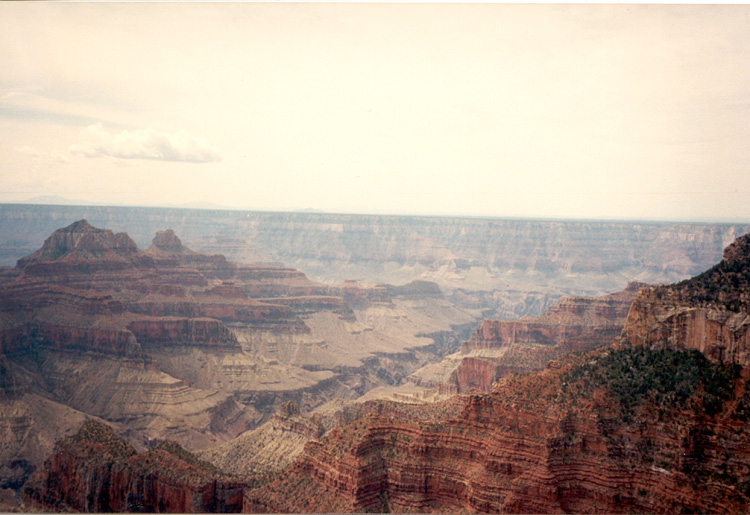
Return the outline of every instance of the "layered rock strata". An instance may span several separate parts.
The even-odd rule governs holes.
[[[571,352],[580,352],[611,344],[620,334],[632,302],[639,290],[646,285],[641,283],[630,283],[625,290],[600,297],[565,297],[549,308],[540,317],[524,317],[518,320],[484,320],[464,343],[458,353],[447,356],[442,362],[430,365],[412,375],[410,379],[420,386],[436,388],[441,394],[464,393],[472,391],[490,392],[493,382],[507,375],[544,369],[550,361]]]
[[[269,420],[257,428],[247,432],[232,440],[216,447],[196,452],[197,456],[222,470],[240,477],[251,477],[255,474],[265,474],[277,472],[289,466],[299,455],[308,441],[321,437],[326,429],[321,416],[304,416],[296,402],[290,401],[281,405]]]
[[[151,249],[142,252],[126,234],[99,229],[82,220],[52,234],[39,250],[17,262],[18,273],[0,286],[0,356],[9,369],[23,371],[26,402],[60,407],[49,420],[29,416],[28,425],[8,423],[8,448],[0,468],[12,468],[6,475],[14,488],[22,483],[52,445],[38,441],[40,453],[27,453],[36,435],[65,435],[45,428],[46,424],[59,424],[63,431],[71,427],[56,414],[67,409],[84,417],[100,417],[124,426],[134,441],[142,443],[172,438],[192,448],[214,445],[235,436],[258,423],[262,417],[252,406],[239,402],[239,393],[266,389],[261,382],[270,376],[294,391],[303,391],[331,378],[331,373],[292,370],[278,364],[261,367],[244,353],[235,332],[227,324],[309,332],[292,307],[250,299],[242,283],[233,276],[249,277],[251,288],[277,280],[276,288],[264,287],[264,294],[282,295],[290,288],[294,293],[317,294],[320,288],[298,272],[283,268],[276,272],[269,266],[250,271],[228,262],[223,256],[208,256],[186,249],[172,231],[157,234]],[[181,356],[190,353],[203,370],[191,374],[179,366]],[[2,395],[18,397],[16,381],[3,381]],[[3,408],[2,414],[28,409],[17,399]]]
[[[158,232],[147,250],[141,251],[127,234],[98,229],[83,219],[53,233],[37,251],[19,260],[16,269],[0,278],[0,355],[11,368],[23,370],[30,399],[47,398],[87,417],[99,417],[119,426],[135,444],[145,446],[170,438],[192,450],[216,446],[267,421],[281,403],[295,400],[305,412],[333,398],[354,399],[375,386],[395,383],[442,352],[431,336],[451,333],[453,326],[471,323],[475,318],[450,305],[434,284],[418,283],[404,288],[348,282],[339,287],[315,284],[298,271],[284,266],[234,264],[221,255],[200,254],[184,246],[173,230]],[[24,424],[9,424],[13,442],[0,465],[8,467],[23,454],[35,432],[24,430]],[[13,485],[20,484],[41,461],[41,454],[32,454],[23,467]],[[1,393],[8,396],[17,389],[10,380],[5,382]],[[31,425],[46,424],[43,418],[30,418]],[[41,434],[65,435],[40,428]]]
[[[242,484],[233,481],[208,464],[200,461],[176,444],[166,443],[141,455],[106,424],[90,421],[83,425],[76,435],[58,442],[53,453],[25,487],[25,499],[45,509],[72,510],[87,512],[232,513],[240,511],[243,503]]]
[[[724,262],[693,280],[666,287],[641,289],[642,304],[633,303],[621,342],[583,354],[575,354],[550,362],[546,371],[503,378],[494,384],[492,393],[463,396],[462,412],[433,422],[402,414],[372,413],[309,444],[286,474],[245,494],[247,511],[359,512],[365,511],[505,513],[691,513],[744,513],[750,505],[750,370],[742,360],[742,345],[728,346],[729,352],[718,356],[713,347],[696,345],[695,331],[705,326],[683,325],[665,309],[732,311],[742,314],[745,277],[750,277],[750,238],[743,237],[726,250]],[[501,339],[505,333],[493,327],[476,332],[471,344]],[[437,403],[418,408],[442,413]]]
[[[550,362],[544,371],[501,378],[488,394],[457,395],[446,401],[416,406],[384,401],[365,402],[356,411],[341,410],[341,425],[307,442],[298,458],[282,472],[268,476],[246,478],[242,510],[253,512],[368,512],[372,511],[476,513],[742,513],[750,506],[750,369],[739,364],[715,363],[696,350],[672,345],[616,345],[575,354]],[[295,405],[287,405],[279,414],[280,421],[291,422],[300,414]],[[554,316],[584,318],[588,311],[569,308]],[[293,423],[289,431],[300,435],[310,428],[309,421]],[[61,454],[62,462],[81,462],[72,449]],[[486,341],[491,332],[478,334],[474,341]],[[611,310],[596,308],[597,318]],[[59,477],[76,476],[67,471]]]
[[[517,318],[524,315],[537,315],[563,295],[596,296],[621,289],[630,281],[636,280],[653,284],[673,282],[701,272],[720,259],[723,248],[740,235],[750,232],[748,224],[705,224],[598,221],[509,220],[476,218],[385,216],[311,213],[282,213],[86,206],[37,206],[0,204],[0,265],[9,265],[38,248],[38,243],[60,226],[84,218],[99,226],[127,232],[143,249],[149,245],[155,232],[170,226],[195,250],[209,254],[222,253],[230,261],[246,263],[283,263],[303,271],[312,279],[331,284],[354,278],[367,282],[401,284],[420,277],[437,283],[446,296],[462,308],[483,310],[482,318]],[[170,246],[168,237],[161,246]]]
[[[625,351],[602,350],[554,364],[552,370],[500,380],[492,394],[462,397],[460,414],[448,413],[439,403],[419,408],[434,412],[430,421],[405,407],[372,413],[307,444],[301,456],[280,478],[246,493],[246,510],[257,512],[364,512],[368,511],[470,513],[673,513],[677,512],[732,513],[745,512],[750,501],[750,433],[746,429],[749,373],[713,368],[687,353],[649,357],[649,350],[634,367],[635,376],[656,373],[660,380],[670,381],[674,372],[644,365],[649,362],[699,363],[707,386],[713,373],[725,374],[731,384],[718,404],[709,404],[699,383],[688,387],[688,398],[678,402],[668,395],[647,392],[634,401],[620,395],[607,378],[634,357]]]
[[[626,321],[620,340],[621,344],[661,348],[665,347],[698,350],[715,361],[750,366],[750,234],[738,239],[725,249],[723,261],[694,278],[673,285],[648,288],[643,290],[634,301]]]

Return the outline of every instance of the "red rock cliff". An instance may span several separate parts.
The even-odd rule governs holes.
[[[644,289],[634,301],[626,321],[620,340],[625,345],[678,348],[698,350],[714,361],[750,366],[750,246],[750,234],[738,239],[725,249],[723,261],[697,277],[672,285]]]
[[[489,392],[494,381],[511,374],[541,370],[552,360],[571,352],[585,351],[611,344],[620,334],[630,305],[643,283],[630,283],[625,290],[600,297],[565,297],[538,317],[525,317],[519,320],[484,320],[463,345],[459,353],[447,357],[441,366],[450,373],[426,371],[417,372],[412,378],[415,383],[428,387],[433,387],[443,394],[468,393],[474,391]]]
[[[183,318],[161,317],[163,318],[137,320],[128,324],[128,328],[141,343],[156,345],[195,345],[217,347],[240,348],[236,336],[218,320],[207,318]]]
[[[503,380],[492,394],[465,397],[461,414],[440,417],[441,405],[434,405],[432,421],[413,413],[392,413],[382,410],[333,431],[320,441],[310,442],[293,467],[274,482],[247,492],[246,510],[258,512],[352,512],[375,511],[461,513],[669,513],[681,512],[730,513],[745,512],[750,501],[750,432],[747,427],[750,399],[746,384],[749,373],[708,365],[705,359],[685,353],[640,354],[627,351],[599,351],[567,361],[539,374]],[[679,370],[703,370],[706,386],[687,385],[688,399],[678,402],[666,392],[663,397],[656,389],[635,399],[622,395],[607,382],[624,366],[637,370],[631,378],[636,383],[653,374],[668,382],[675,372],[647,364],[669,362]],[[724,373],[734,387],[724,388],[719,404],[708,404],[710,376]]]
[[[179,513],[238,512],[242,506],[242,485],[230,481],[211,466],[199,461],[176,444],[166,444],[146,453],[138,454],[127,442],[116,436],[110,427],[96,421],[87,421],[76,435],[58,442],[53,454],[28,482],[24,489],[26,500],[46,510],[73,510],[87,512],[128,512]]]
[[[538,343],[563,346],[567,352],[587,350],[612,343],[613,339],[619,334],[629,310],[631,303],[640,288],[647,285],[640,283],[631,283],[623,291],[596,298],[578,297],[565,297],[540,316],[524,318],[520,320],[485,320],[463,347],[465,351],[497,348],[516,343]]]

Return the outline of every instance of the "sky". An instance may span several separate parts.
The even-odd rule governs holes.
[[[350,213],[460,215],[502,217],[750,221],[750,5],[624,5],[176,3],[1,3],[0,11],[0,203],[57,195],[77,201],[114,205],[209,206],[255,210],[315,210]]]

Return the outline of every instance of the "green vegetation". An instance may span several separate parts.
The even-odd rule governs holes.
[[[103,444],[109,453],[115,457],[125,458],[136,454],[135,449],[127,442],[116,434],[113,428],[108,425],[93,419],[89,419],[83,423],[76,435],[71,438],[78,442],[89,442]]]
[[[724,308],[733,312],[745,312],[750,311],[750,300],[746,298],[746,294],[750,289],[750,263],[743,259],[741,260],[723,261],[699,275],[671,286],[663,286],[656,288],[656,293],[660,298],[670,293],[675,294],[679,300],[697,305],[713,305]]]
[[[648,400],[661,409],[681,409],[686,407],[688,401],[700,391],[695,408],[710,416],[721,411],[724,401],[731,396],[734,383],[739,375],[740,367],[736,365],[726,366],[712,363],[698,351],[653,350],[639,347],[614,351],[602,355],[594,361],[581,365],[566,373],[562,378],[564,391],[588,395],[598,388],[603,388],[618,402],[624,422],[631,421],[635,408]]]
[[[167,440],[158,445],[155,449],[166,451],[179,459],[200,469],[207,473],[215,475],[227,475],[212,464],[209,463],[200,459],[192,453],[183,448],[178,442]]]
[[[745,384],[745,389],[742,396],[740,398],[734,413],[734,415],[739,421],[746,422],[750,421],[750,378]]]

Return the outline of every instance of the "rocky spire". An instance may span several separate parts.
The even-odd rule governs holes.
[[[119,260],[134,257],[140,253],[136,243],[125,233],[114,234],[111,230],[100,229],[93,226],[86,220],[82,219],[54,232],[51,236],[46,239],[41,249],[26,257],[19,260],[17,266],[21,268],[32,262],[46,262],[64,260],[68,261],[83,260],[87,261],[115,259]]]

